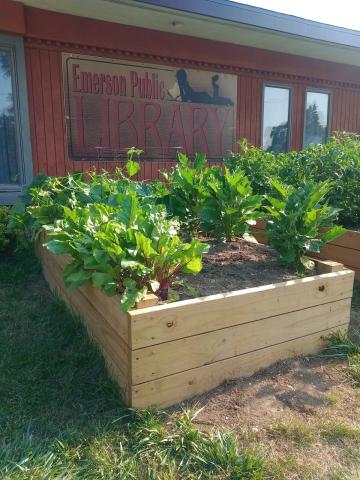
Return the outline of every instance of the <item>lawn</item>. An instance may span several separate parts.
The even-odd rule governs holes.
[[[250,379],[231,383],[183,405],[198,413],[192,421],[192,414],[177,407],[166,413],[151,411],[142,412],[130,411],[121,403],[116,386],[109,379],[102,359],[81,325],[49,291],[42,278],[39,265],[30,253],[26,258],[4,256],[0,261],[0,474],[1,480],[44,479],[117,479],[156,480],[189,479],[244,480],[289,479],[354,480],[359,478],[360,397],[356,382],[356,371],[344,357],[322,357],[284,362]]]

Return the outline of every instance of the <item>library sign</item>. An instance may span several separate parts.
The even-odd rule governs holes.
[[[166,66],[135,63],[82,55],[63,54],[63,63],[67,127],[69,154],[72,159],[106,160],[119,159],[124,157],[128,148],[134,146],[144,150],[144,159],[175,159],[177,150],[184,151],[190,155],[196,152],[205,152],[210,160],[221,159],[229,150],[233,149],[236,132],[237,77],[233,75],[182,68],[171,68]]]

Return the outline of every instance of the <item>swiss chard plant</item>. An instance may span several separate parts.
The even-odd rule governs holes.
[[[230,241],[237,236],[241,236],[249,231],[250,225],[256,224],[256,220],[262,217],[260,210],[263,198],[259,195],[253,195],[250,182],[241,170],[236,170],[232,172],[226,167],[224,174],[219,167],[214,167],[211,172],[206,185],[206,194],[200,213],[202,230],[209,233],[219,239],[224,239]]]
[[[25,188],[22,197],[22,201],[13,208],[11,214],[10,226],[14,229],[18,229],[28,233],[32,238],[42,229],[43,225],[50,224],[63,217],[64,206],[72,210],[78,207],[86,206],[95,203],[101,203],[115,206],[119,195],[129,192],[135,192],[140,201],[146,203],[160,201],[167,189],[161,181],[146,182],[134,181],[130,178],[139,172],[140,166],[133,157],[140,154],[141,150],[130,149],[128,153],[128,160],[122,169],[118,168],[112,176],[108,172],[96,173],[95,171],[71,173],[63,177],[48,177],[44,175],[37,176],[29,186]]]
[[[110,295],[118,293],[121,297],[121,306],[124,311],[128,311],[150,291],[160,296],[165,295],[172,279],[180,272],[194,274],[202,270],[202,255],[209,247],[197,240],[193,240],[189,243],[183,243],[177,235],[178,225],[176,221],[168,218],[166,210],[163,206],[151,204],[141,205],[135,192],[118,193],[115,206],[96,203],[72,209],[64,207],[63,218],[44,228],[48,231],[48,239],[45,245],[54,254],[70,254],[73,259],[64,271],[64,279],[68,288],[75,288],[90,280],[95,288],[100,288]]]
[[[340,226],[334,226],[339,210],[328,205],[325,200],[331,186],[328,182],[319,183],[307,182],[301,187],[297,188],[285,185],[273,179],[272,184],[278,195],[273,197],[268,197],[269,205],[265,207],[269,215],[267,226],[269,241],[278,254],[281,263],[294,269],[299,273],[304,273],[309,263],[306,253],[319,253],[322,247],[334,238],[344,233],[345,229]]]

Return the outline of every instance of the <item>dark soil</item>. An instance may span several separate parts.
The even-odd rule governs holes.
[[[265,245],[254,243],[240,239],[229,243],[220,243],[210,240],[206,240],[210,245],[210,251],[204,256],[203,263],[203,269],[201,273],[195,276],[189,275],[183,275],[181,279],[184,285],[189,285],[195,289],[192,296],[186,287],[182,286],[176,289],[179,293],[181,299],[190,298],[193,296],[205,296],[285,281],[292,280],[298,278],[293,272],[279,265],[275,252]]]

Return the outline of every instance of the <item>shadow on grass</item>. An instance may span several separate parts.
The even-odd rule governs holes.
[[[117,387],[108,377],[102,357],[90,340],[79,320],[73,318],[63,303],[51,294],[42,277],[40,267],[33,254],[22,259],[9,255],[0,259],[0,463],[0,473],[8,462],[17,463],[25,460],[37,450],[43,453],[51,451],[59,443],[73,444],[103,433],[119,428],[118,419],[124,416],[126,409],[121,401]]]
[[[163,412],[129,410],[122,404],[118,388],[108,377],[103,359],[78,319],[72,317],[63,303],[52,295],[42,278],[40,268],[34,256],[30,254],[25,258],[6,257],[0,260],[0,480],[85,480],[155,480],[226,479],[261,480],[263,476],[263,461],[250,451],[239,452],[235,437],[220,432],[216,435],[200,431],[193,426],[191,414],[185,413],[169,426]]]

